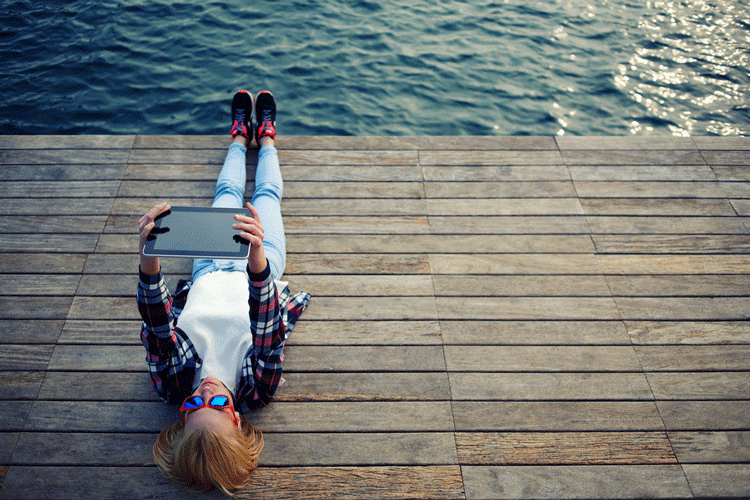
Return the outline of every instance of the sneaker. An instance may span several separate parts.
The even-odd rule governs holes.
[[[239,90],[234,96],[232,103],[232,109],[231,113],[232,117],[231,135],[234,139],[237,135],[241,135],[251,140],[253,136],[253,126],[251,120],[253,108],[253,98],[251,94],[244,90]]]
[[[274,97],[271,92],[265,90],[258,93],[255,100],[256,121],[258,125],[256,139],[257,140],[264,136],[268,136],[275,140],[275,128],[276,106]]]

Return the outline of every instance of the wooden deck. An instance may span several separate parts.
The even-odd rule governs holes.
[[[238,498],[469,498],[671,498],[750,497],[750,138],[520,137],[281,137],[277,143],[286,184],[283,204],[289,251],[286,277],[294,290],[307,290],[314,296],[286,348],[285,381],[271,405],[249,417],[265,434],[266,446],[254,481]],[[149,452],[157,432],[178,415],[176,409],[160,402],[148,381],[135,304],[138,217],[158,200],[208,206],[229,140],[212,136],[0,136],[0,430],[1,498],[185,498],[159,475]],[[163,260],[170,286],[189,274],[189,260]]]

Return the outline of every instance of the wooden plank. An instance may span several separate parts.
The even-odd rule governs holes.
[[[698,148],[702,150],[750,150],[750,138],[743,136],[693,136],[692,138]]]
[[[456,151],[445,151],[427,150],[419,152],[419,162],[423,165],[481,165],[485,166],[506,165],[527,165],[531,166],[550,165],[562,165],[563,161],[559,151],[553,150],[537,150],[533,151],[511,150],[484,151],[478,150],[467,150],[463,149]]]
[[[543,498],[547,499],[574,498],[691,498],[692,492],[679,465],[600,465],[588,466],[566,465],[547,466],[466,466],[462,467],[466,496],[469,500],[490,498],[499,499],[522,499]]]
[[[748,171],[747,164],[742,165],[737,165],[711,166],[712,170],[720,181],[741,181],[745,182],[750,181],[750,174]]]
[[[446,369],[441,346],[347,346],[343,347],[321,346],[288,346],[285,351],[284,369],[291,371],[315,371],[319,372],[340,371],[442,371]],[[146,365],[144,361],[145,353],[143,346],[91,345],[58,345],[49,359],[51,349],[47,349],[47,356],[45,362],[49,361],[48,370],[128,371],[146,371]]]
[[[539,274],[562,275],[595,275],[601,272],[597,256],[585,254],[528,254],[524,253],[494,254],[460,254],[429,254],[430,268],[433,274],[485,275],[498,274]]]
[[[750,200],[731,200],[732,205],[736,211],[738,215],[746,217],[750,215]]]
[[[631,166],[627,165],[607,166],[572,166],[568,167],[571,176],[574,181],[716,181],[717,177],[709,166],[705,165],[655,166]]]
[[[677,460],[665,432],[658,432],[538,433],[456,433],[456,445],[458,452],[458,460],[463,465],[590,465],[676,464]]]
[[[309,234],[314,233],[321,233],[330,235],[371,234],[429,234],[431,229],[426,216],[402,216],[394,217],[380,216],[374,217],[360,216],[350,217],[328,216],[289,216],[284,219],[284,228],[287,235],[293,235],[299,233]]]
[[[548,253],[551,248],[560,253],[594,253],[594,247],[590,235],[407,235],[349,235],[345,238],[332,238],[325,235],[298,235],[288,239],[287,246],[288,254],[311,253],[426,253],[465,254],[469,248],[474,253],[522,253],[527,254]]]
[[[664,425],[654,402],[629,402],[615,401],[593,402],[570,401],[534,402],[496,402],[454,401],[452,405],[456,431],[520,431],[529,432],[566,431],[653,431],[664,430]]]
[[[280,168],[284,182],[297,181],[309,181],[332,182],[349,181],[358,182],[365,181],[388,182],[420,182],[423,178],[421,169],[417,165],[405,166],[359,166],[351,168],[343,168],[339,166],[318,165],[312,166],[282,164]],[[125,177],[129,180],[190,180],[215,182],[222,165],[184,164],[175,164],[159,165],[157,169],[153,164],[137,164],[129,163]],[[248,181],[253,182],[257,160],[256,155],[248,155],[247,163],[248,173]]]
[[[750,391],[750,378],[747,371],[734,372],[712,371],[701,373],[689,373],[691,366],[684,366],[683,371],[673,372],[651,372],[647,373],[649,384],[655,398],[665,400],[709,400],[746,399]],[[693,362],[693,366],[702,364],[719,366],[721,370],[731,370],[732,360],[726,362],[726,354],[712,363]],[[675,358],[682,354],[678,351]],[[742,369],[748,369],[747,364]],[[722,365],[722,361],[727,363]]]
[[[615,233],[626,234],[696,234],[700,235],[709,234],[732,234],[745,235],[749,233],[739,217],[649,217],[587,216],[586,220],[592,234],[611,234]]]
[[[361,320],[434,320],[438,319],[435,300],[429,297],[405,297],[395,300],[389,297],[376,298],[370,297],[321,297],[315,299],[315,304],[306,310],[303,317],[305,321],[326,320],[350,320],[354,318]],[[353,318],[353,311],[358,311]]]
[[[681,199],[645,198],[632,199],[628,198],[580,198],[580,202],[584,215],[601,215],[620,216],[624,215],[635,216],[699,216],[730,217],[738,215],[728,199],[695,199],[685,198]]]
[[[397,150],[442,149],[452,150],[467,147],[471,149],[521,149],[525,150],[546,149],[557,149],[554,138],[545,136],[293,136],[277,135],[276,143],[277,149],[330,150],[344,149],[351,150]],[[229,142],[229,136],[210,135],[138,135],[133,148],[194,148],[198,149],[211,148],[225,148]]]
[[[47,369],[48,364],[53,351],[53,346],[47,345],[5,344],[0,351],[0,370],[11,370],[38,371]]]
[[[45,234],[43,238],[36,234],[0,234],[0,252],[11,252],[26,251],[22,258],[31,260],[48,258],[48,260],[54,258],[53,256],[44,256],[34,255],[34,253],[49,252],[52,250],[59,252],[80,252],[84,253],[93,252],[96,246],[98,234],[94,233],[87,234]]]
[[[314,292],[315,297],[332,296],[434,296],[430,275],[299,275],[286,274],[283,279],[290,282],[290,289],[294,291],[303,290]],[[132,274],[94,275],[81,275],[80,289],[87,295],[94,296],[104,296],[121,295],[135,290],[138,282],[138,275]],[[168,275],[165,282],[171,292],[175,289],[179,276]]]
[[[75,275],[24,274],[0,274],[0,295],[38,295],[59,296],[74,295],[78,286],[79,276]]]
[[[626,254],[630,253],[655,254],[705,253],[744,254],[750,252],[750,238],[746,235],[662,235],[591,235],[599,254]]]
[[[610,275],[605,278],[613,296],[710,296],[714,297],[729,296],[741,296],[750,294],[750,275],[694,275],[630,276]]]
[[[279,434],[264,433],[265,448],[259,459],[264,466],[307,466],[326,465],[330,466],[353,465],[359,466],[392,463],[407,465],[436,465],[456,462],[456,448],[452,433],[339,433],[335,434],[323,433],[310,434],[290,433]],[[151,449],[157,437],[152,433],[22,433],[10,464],[21,464],[29,466],[73,464],[87,466],[106,464],[110,466],[147,466],[153,464]],[[111,453],[112,449],[123,450],[115,456]],[[39,454],[38,449],[46,449],[45,454]]]
[[[293,259],[288,256],[285,272],[290,275],[317,274],[335,275],[340,274],[373,274],[410,275],[429,274],[430,268],[427,255],[411,254],[328,254],[320,253],[295,255]]]
[[[288,257],[290,261],[298,258],[296,254],[322,253],[327,254],[356,253],[375,253],[379,254],[435,252],[444,253],[465,253],[469,248],[478,253],[548,253],[551,248],[558,253],[595,253],[594,247],[590,235],[545,235],[541,234],[527,235],[430,235],[422,234],[400,235],[364,235],[350,234],[345,238],[322,235],[298,233],[287,240]],[[137,255],[137,237],[130,228],[128,234],[113,234],[107,233],[100,235],[96,249],[96,253],[132,253]]]
[[[474,181],[569,181],[571,178],[567,168],[563,165],[531,166],[483,166],[479,167],[465,164],[458,166],[422,166],[422,173],[425,181],[459,182]]]
[[[631,343],[624,325],[619,321],[478,321],[474,320],[462,321],[441,320],[440,327],[445,344],[470,345],[581,345],[627,345]]]
[[[656,401],[660,414],[667,429],[673,431],[746,430],[750,429],[750,401],[746,400],[738,401],[727,400],[723,401]]]
[[[682,466],[685,476],[690,483],[690,488],[695,496],[700,497],[727,498],[745,498],[750,490],[750,472],[746,464],[686,464]]]
[[[451,394],[447,374],[443,372],[389,372],[299,373],[287,371],[285,366],[282,385],[275,395],[274,401],[299,402],[384,401],[450,400]]]
[[[717,165],[733,165],[746,166],[750,163],[748,160],[748,150],[702,150],[701,153],[708,164],[712,166]]]
[[[13,451],[20,434],[18,433],[0,433],[0,460],[4,464],[11,464]],[[7,466],[3,466],[2,477],[4,477],[7,471]]]
[[[568,234],[589,234],[591,231],[584,216],[567,216],[453,216],[449,217],[429,216],[429,226],[432,234]]]
[[[428,234],[430,230],[426,216],[400,216],[396,217],[382,216],[373,217],[367,216],[298,216],[294,215],[284,218],[284,228],[287,235],[293,235],[297,233],[322,233],[331,235],[346,234]],[[106,231],[111,232],[136,234],[137,224],[140,216],[110,216],[107,221]],[[0,217],[0,227],[2,224],[2,217]]]
[[[464,499],[461,469],[456,465],[434,466],[322,467],[261,468],[254,473],[253,482],[234,497],[238,499],[296,499],[301,500],[310,499],[329,498],[333,490],[337,499],[350,500],[425,498]]]
[[[617,307],[623,320],[654,320],[658,321],[669,320],[744,320],[750,319],[750,297],[737,297],[694,298],[688,297],[681,298],[663,297],[614,297]]]
[[[14,452],[11,465],[19,464],[31,466],[52,465],[63,466],[67,465],[94,466],[105,464],[109,466],[128,466],[143,467],[153,465],[152,448],[156,440],[156,433],[108,433],[26,432],[21,434]],[[45,453],[38,453],[43,449]],[[117,454],[112,452],[118,450]]]
[[[640,372],[639,359],[632,347],[622,346],[456,346],[444,345],[446,363],[448,371],[489,372],[562,372],[568,371],[617,372]]]
[[[67,320],[59,338],[59,344],[104,344],[112,345],[125,344],[140,345],[140,329],[142,323],[140,317],[129,320],[105,320],[101,319],[87,320]]]
[[[566,165],[598,165],[602,166],[607,165],[629,166],[640,165],[705,165],[706,163],[697,149],[689,149],[661,150],[641,150],[637,149],[617,150],[581,150],[577,149],[561,150],[562,157]]]
[[[299,198],[307,199],[314,198],[352,198],[419,199],[425,197],[421,182],[301,182],[290,181],[284,183],[284,195],[286,199]],[[209,207],[214,195],[215,181],[172,181],[166,182],[138,181],[124,180],[120,186],[118,197],[146,197],[162,199],[191,197],[191,198],[205,198],[205,205]],[[245,190],[248,195],[253,192],[253,186],[249,185]],[[0,189],[0,197],[4,194]]]
[[[447,432],[379,433],[277,433],[265,432],[264,436],[265,446],[260,459],[263,465],[279,467],[288,466],[367,466],[387,464],[410,465],[440,465],[457,463],[456,444],[452,433]]]
[[[450,432],[454,430],[450,401],[410,401],[408,402],[288,402],[276,402],[262,409],[246,415],[255,426],[266,432]]]
[[[581,136],[564,135],[555,137],[555,141],[561,150],[646,150],[693,150],[697,148],[691,137],[658,136]]]
[[[383,166],[416,165],[421,161],[416,151],[400,150],[369,150],[365,151],[351,150],[282,150],[278,152],[279,160],[282,165],[306,165],[365,166]]]
[[[627,181],[575,181],[575,188],[580,198],[716,198],[727,198],[729,194],[727,187],[716,182],[699,181],[677,182],[649,182]]]
[[[445,371],[446,366],[442,348],[438,346],[349,346],[343,347],[321,346],[297,346],[291,345],[285,349],[284,369],[290,371],[315,371],[319,372],[346,371],[388,371],[392,372],[413,371],[421,372],[436,371]]]
[[[64,398],[69,401],[107,401],[120,402],[124,401],[141,402],[161,402],[151,383],[149,376],[144,370],[137,373],[129,372],[85,372],[77,371],[65,372],[47,371],[38,396],[39,400],[53,400],[62,398],[61,388],[65,388]],[[146,368],[144,349],[141,360],[142,368]]]
[[[469,199],[465,198],[451,199],[440,198],[442,199],[426,199],[426,209],[430,216],[511,216],[532,215],[536,216],[563,215],[581,215],[583,211],[578,200],[574,198],[560,198],[538,199],[523,198],[503,199]]]
[[[590,296],[609,296],[610,292],[604,277],[600,275],[549,275],[539,276],[517,275],[486,275],[482,276],[440,275],[433,275],[435,295],[442,296]]]
[[[170,484],[155,467],[66,466],[56,465],[52,466],[14,466],[10,468],[0,491],[0,498],[47,498],[52,499],[65,498],[71,500],[98,498],[115,498],[122,497],[124,492],[138,498],[158,498],[166,500],[191,499],[205,498],[205,494],[201,495],[188,493]]]
[[[674,345],[670,346],[634,346],[636,353],[644,370],[648,372],[657,371],[689,371],[722,370],[745,370],[750,369],[750,346],[746,345]]]
[[[415,216],[427,214],[426,199],[401,199],[396,203],[385,202],[381,199],[351,199],[323,198],[312,201],[308,199],[283,199],[281,206],[282,216],[286,217],[313,216]]]
[[[609,320],[620,319],[620,315],[612,298],[602,297],[467,297],[450,298],[444,297],[436,297],[439,319],[466,320],[489,319],[526,320],[579,320],[583,319],[598,320]]]
[[[0,183],[0,198],[28,198],[30,192],[37,198],[64,198],[115,197],[120,186],[120,180],[88,180],[86,181],[68,181],[64,182],[46,181],[8,181]]]
[[[22,339],[24,344],[54,344],[60,336],[64,323],[64,319],[52,320],[37,320],[7,319],[5,320],[0,320],[0,343],[7,344],[17,342]]]
[[[71,306],[72,297],[68,296],[62,297],[40,297],[18,296],[4,296],[0,298],[0,319],[65,319]]]
[[[750,324],[743,321],[683,322],[654,322],[628,321],[624,323],[634,344],[646,345],[651,344],[750,344]]]
[[[0,137],[0,149],[21,149],[25,150],[34,149],[69,149],[73,148],[98,149],[128,149],[133,146],[135,139],[135,135],[4,135]]]
[[[430,345],[441,344],[442,339],[438,320],[382,321],[363,321],[359,319],[352,319],[336,321],[309,321],[306,313],[296,325],[293,333],[289,340],[289,345],[373,345],[390,344],[397,333],[399,342],[405,345]]]
[[[599,254],[595,258],[603,274],[676,274],[680,275],[695,274],[745,274],[750,267],[750,256],[742,255],[639,255],[617,254],[605,255]]]
[[[135,148],[131,150],[128,162],[134,164],[183,164],[222,165],[226,156],[228,145],[214,149],[151,149]]]
[[[126,164],[96,165],[79,164],[71,165],[7,165],[0,169],[0,180],[7,181],[36,181],[109,180],[122,178],[126,168]]]
[[[732,497],[739,498],[747,497],[748,491],[750,491],[750,471],[746,464],[684,464],[682,468],[694,495],[698,497],[728,498]]]
[[[557,198],[569,198],[577,196],[576,190],[572,181],[512,182],[477,182],[473,181],[455,182],[444,182],[424,181],[424,193],[427,198]]]
[[[683,464],[695,463],[750,462],[750,431],[723,431],[707,432],[669,432],[669,438],[678,460]]]
[[[36,199],[8,198],[0,199],[0,214],[7,215],[46,215],[51,213],[59,215],[97,215],[108,214],[112,210],[114,198],[90,198],[84,199],[64,198],[44,198]]]
[[[0,400],[32,400],[36,398],[40,391],[41,386],[46,374],[42,371],[14,371],[10,372],[0,372]]]
[[[24,431],[43,432],[121,432],[128,433],[132,432],[153,433],[161,431],[163,427],[179,419],[179,409],[161,402],[103,401],[44,401],[36,400],[24,427]],[[98,418],[91,417],[98,414]]]
[[[383,321],[363,321],[359,319],[350,319],[338,321],[308,321],[307,315],[303,315],[301,320],[296,324],[293,334],[289,341],[289,345],[387,345],[393,343],[394,333],[398,332],[398,340],[400,345],[441,345],[440,327],[437,320]],[[85,320],[67,320],[61,336],[58,329],[55,334],[60,336],[60,343],[71,344],[106,344],[141,345],[139,336],[141,324],[140,317],[129,320],[104,320],[100,318]]]
[[[0,164],[8,165],[81,164],[122,164],[127,163],[130,149],[121,149],[0,149]]]
[[[483,400],[508,401],[603,400],[652,400],[653,396],[643,373],[546,373],[542,372],[526,373],[455,372],[449,373],[452,399],[456,401],[479,401]]]
[[[0,401],[0,431],[4,432],[19,431],[23,430],[32,408],[32,401]]]

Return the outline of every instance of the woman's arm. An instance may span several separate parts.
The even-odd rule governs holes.
[[[154,222],[157,216],[171,208],[166,202],[152,207],[139,221],[140,243],[139,242],[140,265],[140,270],[144,273],[148,275],[154,276],[158,274],[160,270],[160,263],[158,257],[151,257],[143,255],[143,250],[149,234],[154,226]]]

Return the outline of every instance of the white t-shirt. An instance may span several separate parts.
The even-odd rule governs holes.
[[[203,274],[191,286],[186,303],[178,319],[178,326],[190,339],[203,363],[201,368],[195,372],[194,387],[198,385],[202,379],[212,375],[220,380],[234,393],[239,380],[241,368],[248,351],[252,347],[253,338],[249,316],[249,286],[247,273],[241,272],[220,271]]]

